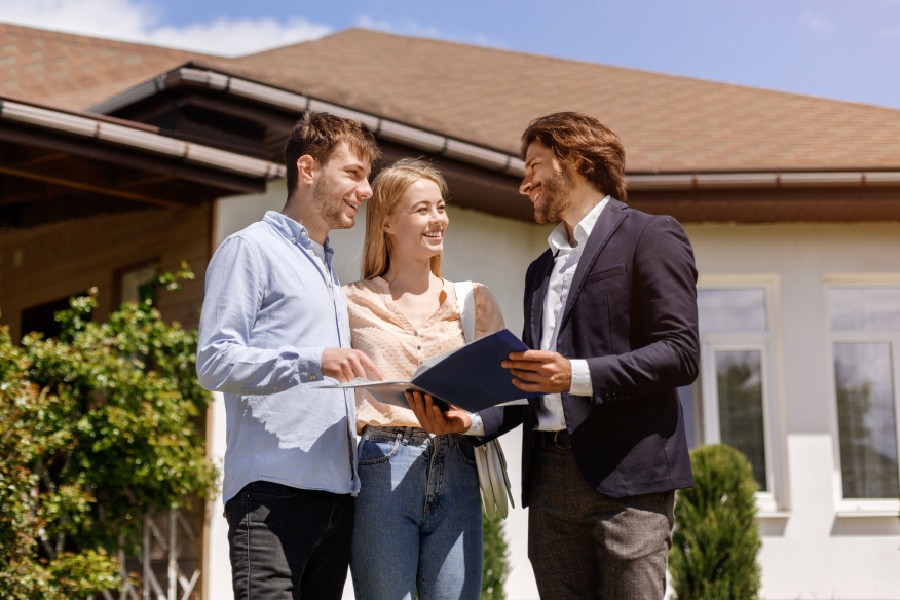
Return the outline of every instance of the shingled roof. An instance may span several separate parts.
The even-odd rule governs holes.
[[[218,63],[231,72],[507,152],[517,152],[520,133],[534,116],[561,110],[580,110],[597,116],[625,139],[629,173],[800,170],[890,170],[900,167],[900,110],[834,101],[781,92],[454,43],[351,29],[328,37]]]
[[[560,110],[580,110],[597,116],[623,137],[628,151],[628,174],[823,171],[895,171],[900,169],[900,110],[814,98],[794,94],[468,45],[352,29],[325,38],[231,59],[163,48],[0,25],[0,93],[50,103],[65,108],[82,109],[186,62],[194,61],[257,81],[507,153],[517,153],[520,133],[533,116]]]
[[[38,102],[69,110],[82,110],[125,89],[191,60],[205,59],[208,55],[149,45],[115,41],[79,35],[75,35],[0,23],[0,95]]]

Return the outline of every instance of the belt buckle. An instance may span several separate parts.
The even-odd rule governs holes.
[[[560,433],[565,433],[565,430],[555,430],[553,438],[553,442],[556,447],[560,449],[567,450],[571,449],[571,444],[566,446],[560,445],[559,441],[559,437]]]

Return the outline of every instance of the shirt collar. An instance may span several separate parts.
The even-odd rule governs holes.
[[[293,243],[298,243],[303,247],[312,251],[312,241],[309,237],[307,229],[300,223],[280,213],[272,211],[267,211],[262,219],[282,235]],[[329,239],[326,237],[324,248],[327,255],[333,254],[333,250],[329,245]]]
[[[589,237],[610,197],[608,194],[575,226],[574,235],[576,243],[574,247],[570,245],[566,229],[565,223],[561,222],[551,233],[548,239],[548,243],[551,249],[554,253],[565,252],[569,252],[575,249],[580,253],[583,249],[586,242]]]

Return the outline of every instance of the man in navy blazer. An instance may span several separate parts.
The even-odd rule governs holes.
[[[699,345],[695,262],[689,241],[676,219],[631,210],[625,203],[625,149],[617,135],[592,116],[578,113],[557,113],[533,120],[521,138],[526,172],[519,191],[531,199],[537,223],[559,223],[548,240],[550,247],[528,267],[525,284],[523,341],[532,349],[514,353],[503,363],[520,389],[545,394],[523,405],[489,408],[478,419],[455,409],[442,414],[428,396],[415,395],[411,404],[425,430],[440,434],[467,432],[488,441],[523,423],[523,505],[529,508],[529,554],[541,599],[661,600],[664,596],[667,561],[673,524],[674,490],[693,485],[682,412],[675,388],[691,384],[698,375]]]
[[[488,440],[523,422],[523,505],[529,506],[529,553],[541,598],[661,599],[665,591],[665,576],[673,522],[674,490],[693,486],[682,412],[675,388],[691,384],[698,375],[699,351],[696,284],[697,272],[691,246],[681,226],[671,217],[647,215],[625,205],[625,150],[620,138],[595,118],[580,113],[558,113],[533,120],[521,138],[526,172],[519,191],[532,201],[537,223],[560,223],[549,238],[550,247],[528,267],[525,284],[523,341],[533,350],[512,354],[505,363],[521,390],[546,393],[526,406],[487,410],[481,414]]]

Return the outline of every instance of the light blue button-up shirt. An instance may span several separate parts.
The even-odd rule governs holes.
[[[248,483],[263,480],[298,488],[356,494],[359,490],[356,462],[355,410],[352,393],[340,388],[318,388],[315,383],[323,380],[321,358],[325,347],[351,347],[345,296],[331,268],[332,250],[326,246],[325,263],[316,255],[305,227],[280,213],[267,212],[264,219],[226,238],[208,265],[199,330],[197,372],[202,387],[224,392],[227,442],[224,466],[223,498],[226,502]]]

